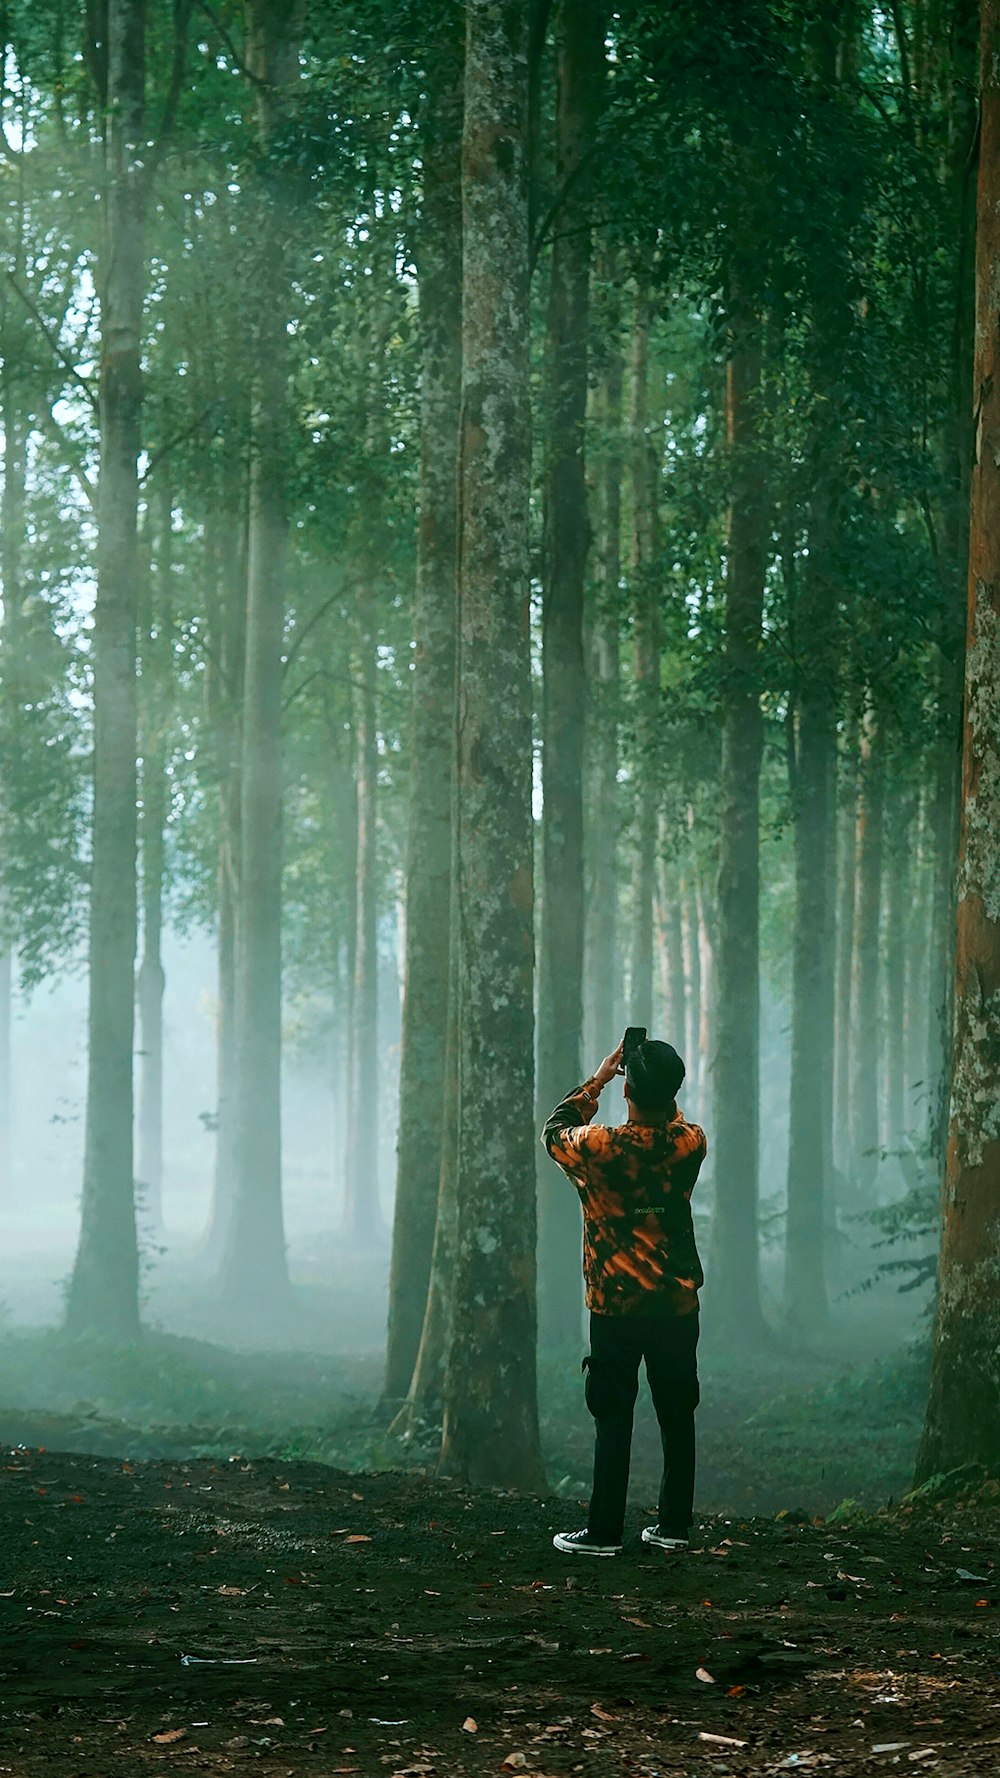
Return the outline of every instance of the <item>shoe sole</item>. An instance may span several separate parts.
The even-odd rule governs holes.
[[[650,1547],[658,1547],[669,1553],[680,1553],[688,1550],[690,1546],[687,1541],[667,1540],[649,1536],[644,1531],[641,1535],[642,1542]]]
[[[561,1552],[576,1555],[594,1557],[612,1557],[621,1553],[621,1546],[583,1546],[564,1542],[557,1536],[553,1538],[553,1546]]]

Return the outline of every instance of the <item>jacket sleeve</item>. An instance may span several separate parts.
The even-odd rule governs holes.
[[[552,1112],[544,1125],[541,1140],[550,1156],[563,1168],[570,1169],[579,1166],[587,1152],[592,1131],[599,1131],[602,1138],[604,1134],[603,1126],[594,1126],[593,1119],[599,1106],[599,1092],[594,1088],[592,1080],[588,1080],[566,1097]]]
[[[691,1126],[691,1132],[696,1141],[689,1151],[676,1162],[672,1170],[672,1184],[680,1189],[684,1196],[690,1199],[707,1152],[707,1140],[704,1132],[699,1126]]]

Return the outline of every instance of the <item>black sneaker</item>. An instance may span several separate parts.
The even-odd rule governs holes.
[[[642,1541],[647,1544],[653,1545],[672,1552],[681,1552],[689,1549],[689,1541],[687,1537],[672,1537],[665,1534],[658,1524],[644,1527],[641,1534]]]
[[[557,1534],[552,1539],[554,1547],[564,1553],[601,1557],[610,1557],[621,1553],[622,1547],[621,1542],[603,1542],[593,1538],[587,1529]]]

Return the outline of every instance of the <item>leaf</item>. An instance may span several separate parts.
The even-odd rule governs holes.
[[[463,1731],[470,1733],[476,1733],[478,1726],[474,1718],[468,1716],[464,1721],[462,1725]]]
[[[528,1763],[528,1757],[523,1751],[513,1751],[500,1762],[502,1768],[517,1770],[524,1769]]]
[[[174,1728],[154,1735],[152,1739],[156,1744],[167,1745],[176,1743],[185,1738],[186,1730],[182,1728]]]
[[[699,1730],[699,1739],[706,1742],[716,1745],[731,1747],[745,1747],[748,1743],[744,1740]]]
[[[591,1706],[591,1714],[603,1721],[614,1721],[618,1720],[617,1716],[613,1713],[609,1712],[599,1703],[594,1702]]]
[[[244,1596],[248,1590],[240,1587],[223,1585],[218,1588],[219,1595],[227,1597]]]
[[[651,1628],[652,1626],[646,1621],[638,1617],[630,1616],[624,1616],[622,1621],[640,1628]]]
[[[355,1544],[373,1541],[371,1537],[365,1534],[351,1534],[345,1538],[345,1544]]]
[[[699,1666],[696,1670],[696,1678],[705,1683],[715,1683],[714,1676],[703,1667]]]

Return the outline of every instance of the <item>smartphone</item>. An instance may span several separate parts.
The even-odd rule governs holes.
[[[623,1043],[623,1064],[627,1066],[631,1057],[642,1043],[646,1042],[647,1034],[646,1028],[640,1027],[628,1027],[625,1032]]]

